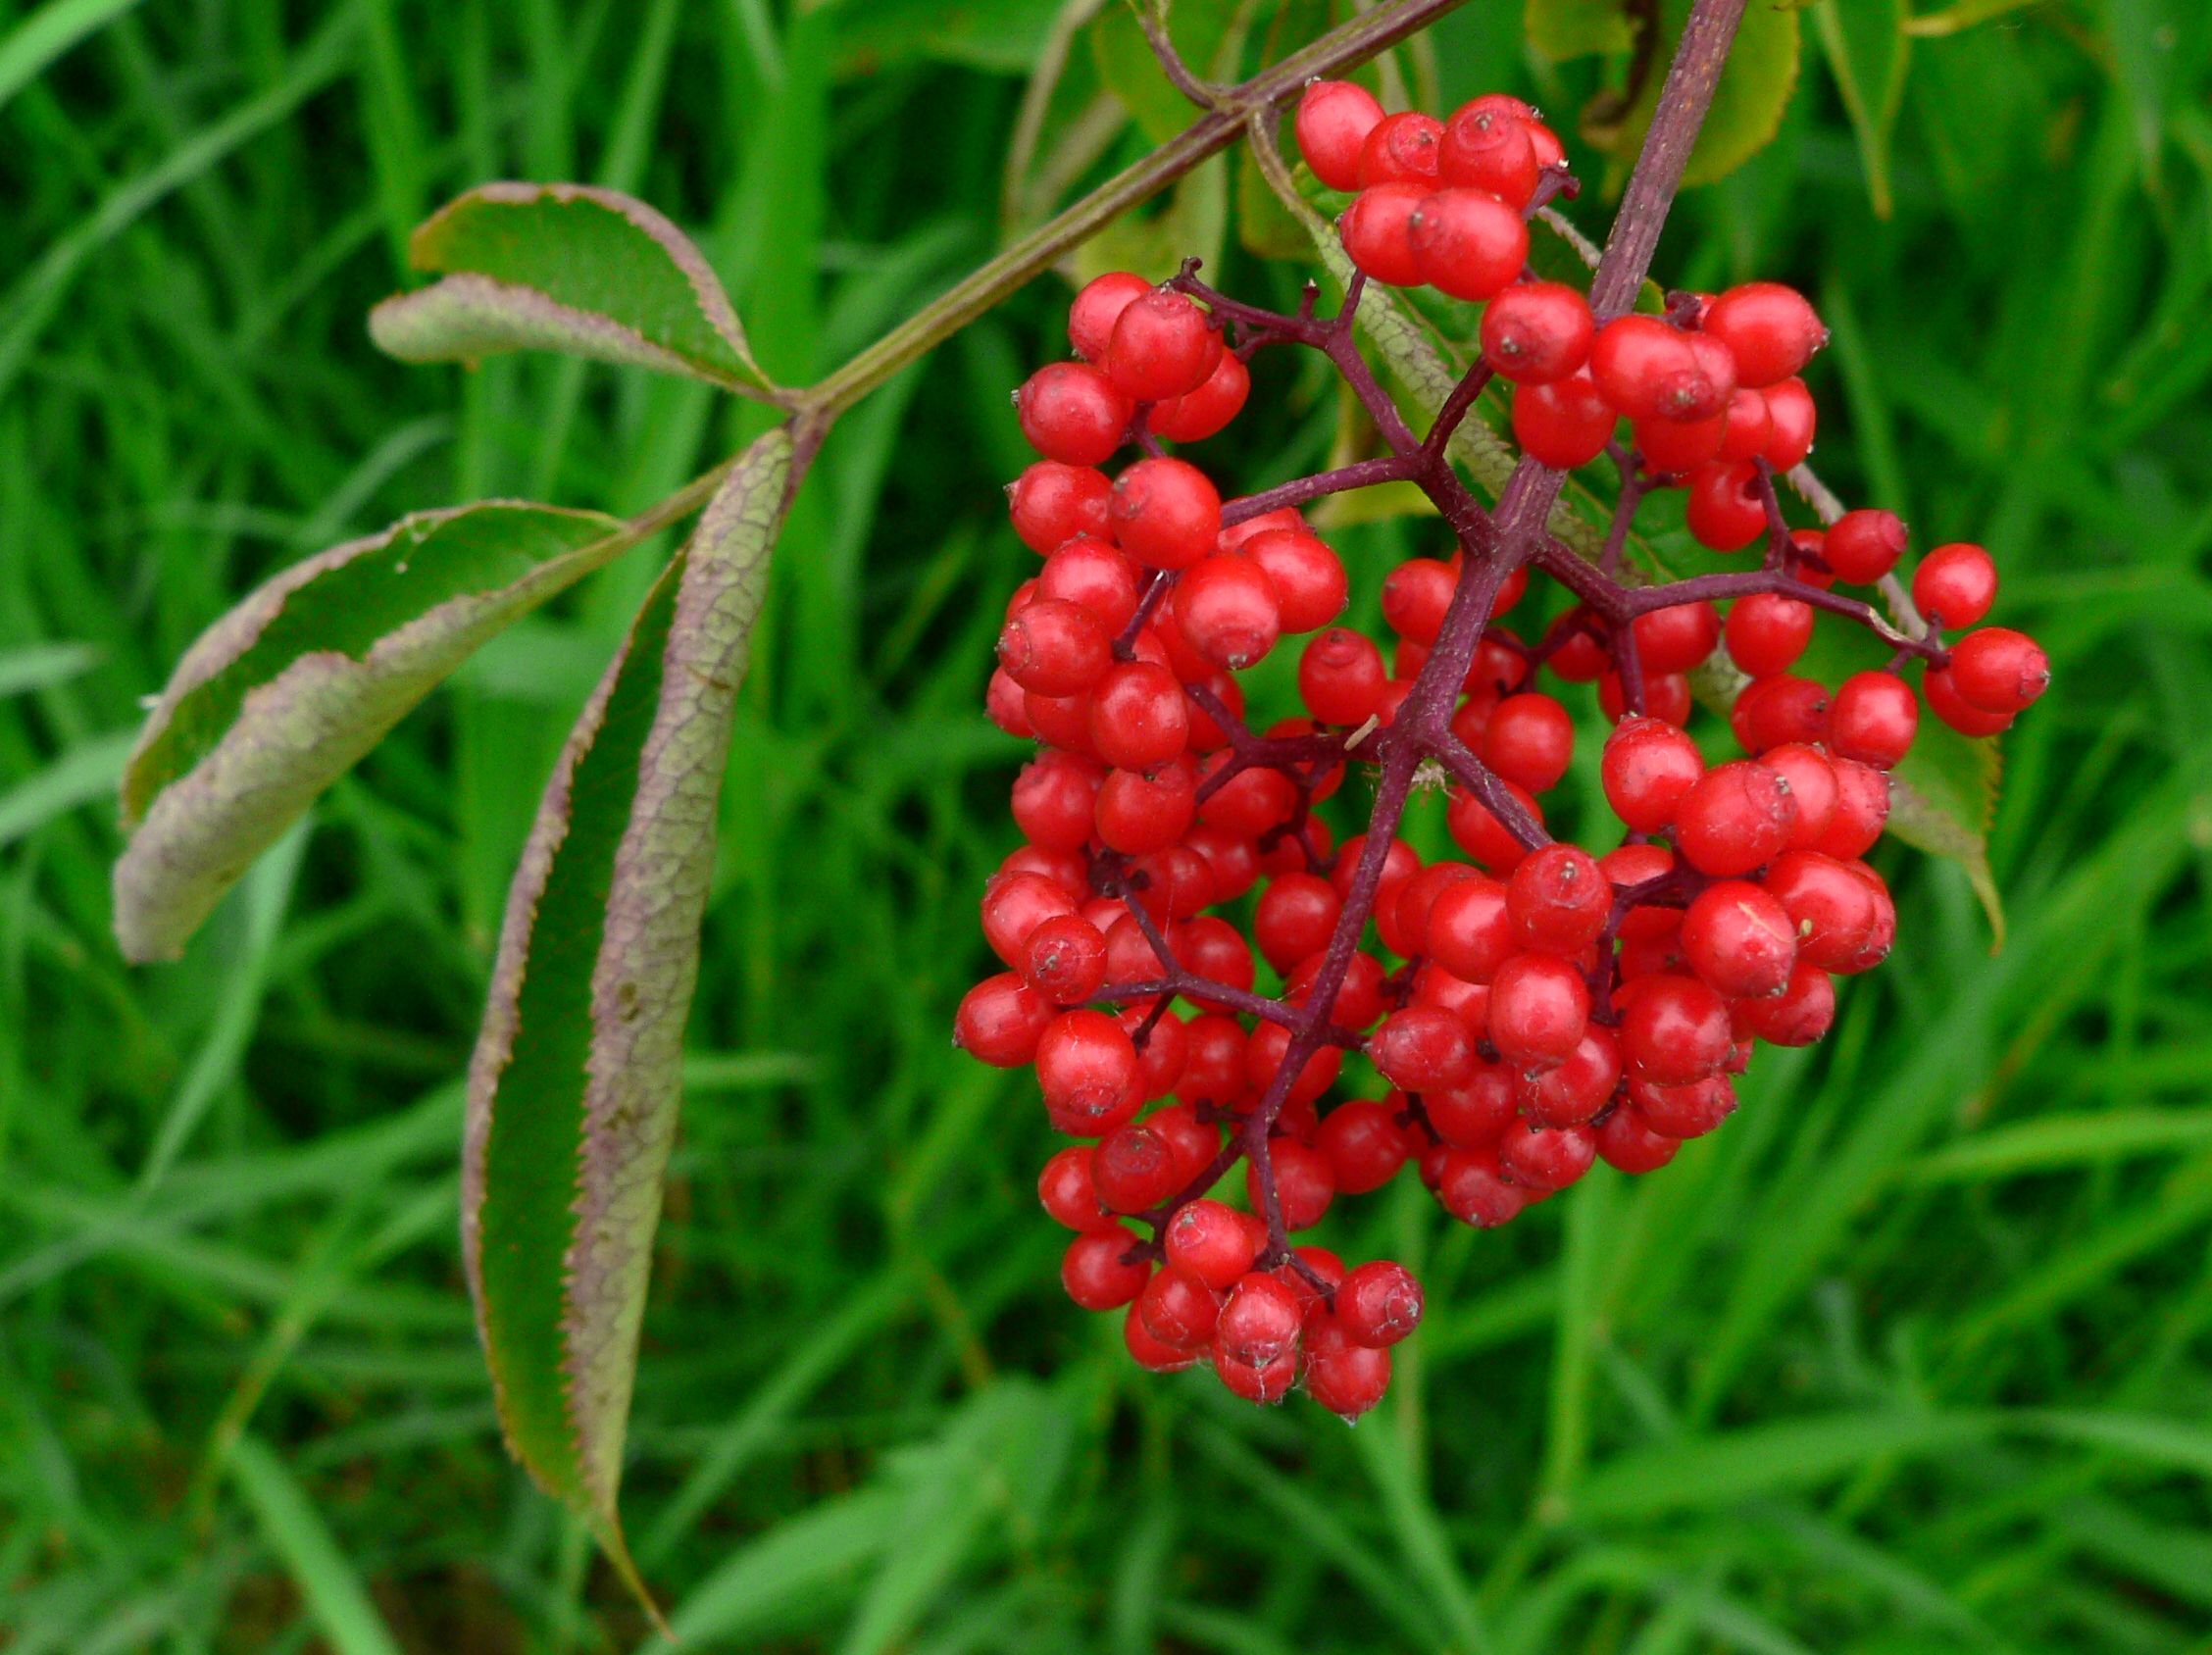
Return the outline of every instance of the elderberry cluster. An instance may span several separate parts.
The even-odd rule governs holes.
[[[1997,577],[1980,546],[1939,546],[1911,575],[1919,629],[1902,633],[1835,584],[1894,583],[1905,526],[1883,510],[1842,512],[1825,528],[1791,528],[1773,486],[1811,447],[1813,401],[1797,375],[1827,338],[1809,303],[1773,282],[1676,298],[1664,316],[1596,316],[1580,290],[1528,273],[1528,215],[1573,183],[1553,134],[1517,99],[1478,98],[1445,122],[1384,113],[1356,85],[1315,82],[1296,118],[1303,156],[1324,184],[1356,191],[1339,229],[1362,277],[1484,302],[1478,360],[1426,439],[1408,432],[1351,344],[1355,287],[1334,322],[1252,310],[1183,275],[1163,285],[1114,273],[1081,290],[1068,320],[1075,358],[1038,369],[1015,397],[1023,432],[1041,456],[1009,489],[1015,530],[1044,561],[1010,600],[985,704],[1000,728],[1040,744],[1011,792],[1022,842],[985,888],[981,928],[1004,967],[961,1001],[955,1038],[985,1063],[1033,1067],[1051,1125],[1076,1140],[1042,1169],[1041,1202],[1071,1231],[1062,1283],[1085,1309],[1120,1310],[1131,1354],[1157,1372],[1207,1364],[1233,1393],[1271,1403],[1297,1384],[1348,1419],[1377,1403],[1424,1300],[1403,1267],[1290,1243],[1344,1195],[1378,1190],[1409,1164],[1454,1218],[1491,1228],[1578,1180],[1596,1161],[1645,1174],[1726,1120],[1755,1042],[1807,1045],[1833,1022],[1835,978],[1879,964],[1895,935],[1889,891],[1866,861],[1889,815],[1889,771],[1913,744],[1920,701],[1968,735],[2002,729],[2048,682],[2043,653],[2021,632],[1981,628]],[[1282,343],[1324,350],[1367,404],[1391,455],[1226,503],[1204,471],[1160,447],[1213,436],[1243,409],[1253,351]],[[1533,523],[1483,510],[1449,465],[1448,436],[1491,376],[1513,382],[1510,423],[1527,457],[1514,486],[1611,455],[1622,496],[1603,562],[1586,564]],[[1392,648],[1340,626],[1352,580],[1296,503],[1384,479],[1423,488],[1458,540],[1447,556],[1403,561],[1380,584]],[[1764,547],[1757,570],[1635,587],[1619,578],[1619,552],[1640,500],[1684,486],[1692,534],[1718,552]],[[1569,773],[1576,726],[1556,687],[1590,684],[1612,728],[1600,761],[1603,795],[1626,836],[1601,854],[1549,836],[1540,798]],[[1827,684],[1795,673],[1821,609],[1867,626],[1897,646],[1891,665]],[[1301,713],[1254,728],[1237,675],[1298,633]],[[1462,856],[1425,864],[1397,831],[1417,768],[1451,779],[1443,824]],[[1713,762],[1691,733],[1693,669],[1734,687],[1726,723],[1743,757]],[[1339,844],[1319,813],[1355,765],[1378,770],[1368,828]],[[1564,585],[1576,601],[1529,636],[1506,625],[1535,572]],[[1355,1049],[1389,1082],[1384,1097],[1329,1100]],[[1240,1160],[1244,1205],[1217,1199]]]

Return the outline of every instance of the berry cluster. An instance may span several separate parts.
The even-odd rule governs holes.
[[[1291,1243],[1342,1195],[1375,1191],[1409,1166],[1456,1219],[1491,1228],[1578,1180],[1596,1161],[1644,1174],[1725,1120],[1755,1043],[1810,1044],[1833,1021],[1835,979],[1882,961],[1895,933],[1888,888],[1865,860],[1887,820],[1890,771],[1914,741],[1920,701],[1969,735],[1999,730],[2045,687],[2048,663],[2023,633],[1980,628],[1997,580],[1980,546],[1939,546],[1911,575],[1917,625],[1902,632],[1836,584],[1896,584],[1905,526],[1882,510],[1841,512],[1823,529],[1788,526],[1773,483],[1810,448],[1813,404],[1797,376],[1826,335],[1802,297],[1771,282],[1675,299],[1665,316],[1597,316],[1580,290],[1528,276],[1527,214],[1572,184],[1555,137],[1516,99],[1479,98],[1444,124],[1382,110],[1355,85],[1314,83],[1296,119],[1305,159],[1326,184],[1359,190],[1340,226],[1361,276],[1334,320],[1254,310],[1183,274],[1162,286],[1120,273],[1085,285],[1069,315],[1075,358],[1038,369],[1016,394],[1022,430],[1041,456],[1009,489],[1014,528],[1043,564],[1010,600],[986,705],[999,727],[1041,745],[1012,786],[1019,845],[983,893],[982,930],[1005,968],[966,994],[955,1038],[985,1063],[1034,1067],[1050,1123],[1077,1141],[1047,1162],[1038,1188],[1048,1214],[1072,1230],[1062,1281],[1085,1309],[1121,1309],[1131,1355],[1159,1372],[1205,1364],[1237,1395],[1274,1402],[1296,1383],[1348,1419],[1381,1399],[1394,1344],[1420,1322],[1423,1292],[1403,1267]],[[1242,410],[1252,353],[1282,343],[1323,350],[1365,403],[1390,453],[1226,503],[1204,471],[1161,447],[1214,435]],[[1350,319],[1369,277],[1483,300],[1479,358],[1424,438],[1413,435],[1356,352]],[[1380,585],[1391,647],[1338,625],[1352,581],[1297,509],[1306,499],[1390,479],[1423,488],[1457,539],[1448,556],[1404,561]],[[1691,531],[1718,551],[1764,547],[1759,568],[1642,587],[1622,580],[1619,558],[1638,503],[1665,486],[1686,487]],[[1569,773],[1576,727],[1560,689],[1590,684],[1611,727],[1599,773],[1623,840],[1600,854],[1549,836],[1541,798]],[[1493,514],[1475,502],[1448,461],[1449,437],[1493,376],[1513,382],[1512,426],[1527,456]],[[1563,471],[1608,454],[1621,500],[1602,561],[1584,562],[1544,529]],[[1829,685],[1795,673],[1820,610],[1868,626],[1895,648],[1890,665]],[[1254,728],[1238,677],[1295,633],[1302,713]],[[1729,662],[1735,758],[1713,762],[1690,733],[1692,670]],[[1397,830],[1417,779],[1450,783],[1444,826],[1461,855],[1425,864]],[[1376,768],[1373,813],[1341,845],[1321,811],[1355,766]],[[1370,1059],[1387,1094],[1329,1102],[1349,1051]],[[1514,628],[1535,572],[1572,599],[1543,626]],[[1242,1160],[1244,1206],[1215,1197]]]

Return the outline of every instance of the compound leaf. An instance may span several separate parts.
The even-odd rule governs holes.
[[[692,376],[746,394],[763,394],[771,385],[754,360],[732,304],[699,249],[660,212],[627,195],[590,185],[493,182],[471,190],[438,211],[415,230],[409,253],[417,268],[445,277],[427,288],[386,299],[370,314],[371,336],[386,353],[411,362],[469,361],[501,352],[541,348]]]
[[[314,798],[363,756],[441,679],[499,629],[634,543],[628,527],[611,516],[519,502],[488,502],[410,516],[378,533],[330,548],[276,576],[213,626],[182,658],[158,701],[124,772],[121,803],[129,841],[114,875],[115,928],[125,955],[138,961],[173,957],[225,892]]]
[[[616,1564],[636,1586],[616,1512],[623,1452],[661,1184],[675,1131],[681,1037],[698,967],[698,932],[709,890],[717,808],[735,700],[791,471],[792,436],[780,426],[749,447],[704,513],[692,539],[655,585],[571,734],[540,803],[510,894],[487,1009],[470,1071],[462,1199],[464,1256],[500,1417],[512,1451],[542,1486],[584,1516]]]

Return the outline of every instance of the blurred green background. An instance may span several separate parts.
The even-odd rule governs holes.
[[[973,901],[1013,835],[1002,794],[1018,752],[979,712],[995,613],[1025,566],[996,491],[1023,460],[1006,391],[1060,343],[1050,277],[865,404],[832,437],[784,534],[741,718],[634,1424],[627,1507],[641,1565],[696,1647],[816,1651],[2176,1651],[2212,1649],[2212,19],[2189,0],[1952,5],[1896,59],[1898,4],[1830,0],[1805,14],[1801,82],[1775,143],[1678,210],[1660,270],[1687,285],[1772,274],[1812,291],[1836,332],[1816,372],[1828,479],[1942,538],[1984,538],[2007,572],[2003,615],[2049,644],[2058,686],[2008,740],[1991,850],[2012,931],[2000,955],[1958,869],[1887,848],[1903,918],[1896,955],[1851,990],[1823,1049],[1762,1054],[1734,1122],[1645,1181],[1599,1175],[1502,1233],[1452,1227],[1411,1181],[1330,1217],[1320,1240],[1412,1263],[1432,1303],[1387,1407],[1351,1431],[1304,1401],[1257,1413],[1198,1376],[1147,1379],[1055,1286],[1058,1235],[1031,1193],[1048,1135],[1031,1094],[949,1048],[951,1006],[983,963]],[[13,1651],[588,1651],[638,1646],[646,1627],[574,1526],[501,1450],[457,1263],[458,1092],[511,863],[554,751],[651,570],[640,553],[487,650],[262,863],[177,968],[126,970],[107,934],[115,779],[138,708],[190,639],[250,583],[310,550],[421,507],[500,492],[634,511],[729,450],[739,426],[707,389],[540,360],[410,372],[371,351],[362,314],[404,278],[404,231],[446,195],[486,176],[583,177],[639,192],[697,232],[786,382],[831,367],[1099,171],[1142,151],[1056,0],[58,0],[0,8],[0,1646]],[[1536,97],[1568,131],[1620,65],[1532,55],[1518,0],[1474,0],[1384,75],[1442,107],[1493,86]],[[1255,487],[1327,456],[1336,405],[1306,371],[1269,365],[1255,415],[1207,459]],[[1229,286],[1283,298],[1299,274],[1238,252],[1238,195],[1194,186],[1178,236],[1225,240]],[[1417,523],[1345,533],[1362,607],[1390,557],[1433,545]],[[1873,128],[1892,77],[1900,93],[1887,158]]]

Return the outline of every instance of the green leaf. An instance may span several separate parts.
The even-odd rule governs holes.
[[[1072,259],[1078,283],[1111,271],[1131,271],[1157,282],[1174,276],[1187,258],[1196,257],[1209,267],[1218,266],[1227,232],[1229,158],[1221,155],[1201,164],[1176,185],[1162,209],[1146,214],[1125,214],[1080,247]]]
[[[1817,32],[1853,128],[1867,175],[1870,197],[1876,217],[1888,219],[1893,205],[1890,167],[1891,136],[1904,92],[1911,41],[1904,29],[1907,13],[1901,0],[1828,0],[1814,14]]]
[[[1707,118],[1683,178],[1686,186],[1713,182],[1734,171],[1775,137],[1797,82],[1800,55],[1799,12],[1761,1],[1746,7]],[[1621,159],[1634,159],[1650,125],[1665,78],[1660,67],[1670,62],[1689,10],[1689,0],[1666,0],[1658,53],[1636,100],[1608,145]]]
[[[1526,27],[1530,44],[1539,53],[1557,62],[1589,55],[1630,51],[1634,45],[1634,29],[1626,0],[1526,0]]]
[[[1199,113],[1162,73],[1133,6],[1155,4],[1155,0],[1111,0],[1089,30],[1093,55],[1103,83],[1119,97],[1144,135],[1156,144],[1179,134]],[[1170,35],[1185,64],[1200,77],[1217,76],[1234,66],[1230,62],[1242,40],[1238,0],[1176,0],[1167,14]]]
[[[792,435],[779,426],[751,445],[706,510],[690,542],[658,580],[573,730],[542,799],[512,886],[483,1026],[471,1066],[463,1168],[463,1250],[500,1417],[512,1451],[543,1487],[584,1516],[617,1567],[637,1586],[616,1512],[624,1444],[652,1244],[679,1102],[680,1043],[698,965],[698,931],[710,885],[717,808],[734,705],[791,472]]]
[[[995,74],[1023,75],[1031,71],[1062,6],[1062,0],[837,0],[835,11],[838,66],[841,73],[872,75],[916,59],[942,62]]]
[[[366,754],[423,696],[496,631],[634,543],[628,527],[607,515],[517,502],[489,502],[410,517],[379,533],[328,549],[275,577],[217,623],[183,656],[153,711],[122,777],[122,814],[132,836],[114,874],[115,928],[126,957],[139,961],[173,957],[235,879],[328,784]]]
[[[654,208],[616,191],[585,185],[494,182],[465,193],[417,227],[409,249],[416,268],[445,276],[430,287],[385,300],[370,314],[371,336],[386,353],[411,362],[469,361],[509,350],[545,349],[701,378],[740,393],[758,394],[771,386],[753,358],[731,302],[697,247]]]

